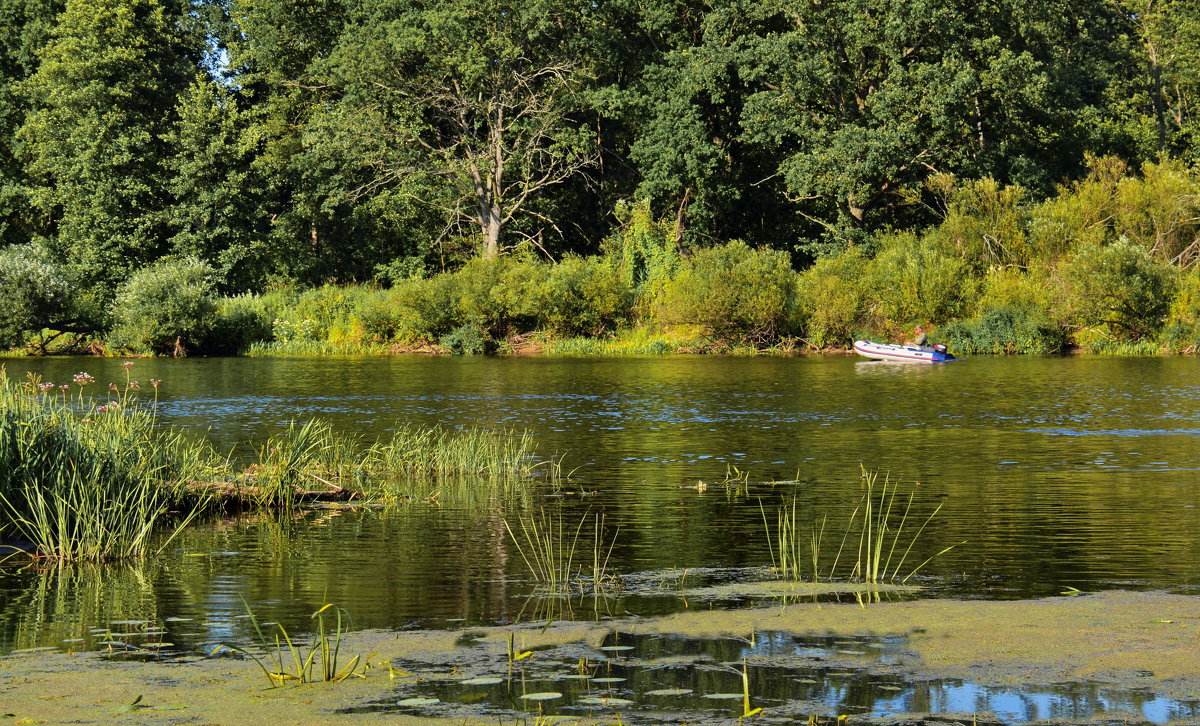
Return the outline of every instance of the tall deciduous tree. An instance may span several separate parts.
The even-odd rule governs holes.
[[[1079,162],[1099,117],[1100,92],[1110,67],[1104,65],[1113,18],[1100,2],[1067,0],[1033,5],[1009,0],[826,0],[777,0],[764,4],[746,4],[746,14],[768,14],[787,28],[747,39],[749,67],[743,72],[761,87],[747,102],[743,118],[747,141],[777,149],[781,159],[779,170],[796,205],[837,238],[849,230],[863,230],[894,221],[906,198],[928,174],[945,171],[994,176],[1043,191]]]
[[[23,189],[25,176],[23,167],[16,152],[17,145],[16,132],[23,121],[28,105],[20,90],[20,84],[36,70],[38,62],[36,51],[47,42],[55,18],[62,8],[61,0],[0,0],[0,28],[4,28],[4,40],[0,45],[0,239],[7,243],[21,242],[29,239],[31,220],[25,210]]]
[[[191,77],[192,59],[178,22],[155,0],[69,0],[47,45],[40,54],[40,65],[23,87],[33,109],[19,132],[31,181],[29,200],[46,221],[43,231],[47,245],[91,292],[102,298],[134,269],[155,259],[164,250],[167,236],[162,214],[168,199],[163,160],[168,154],[163,134],[168,130],[178,93]]]
[[[571,4],[536,0],[458,0],[427,4],[386,1],[367,4],[326,65],[325,76],[341,95],[326,130],[358,164],[364,182],[354,192],[367,197],[385,189],[443,210],[448,229],[469,225],[478,229],[484,256],[493,257],[502,252],[504,232],[523,219],[522,233],[532,239],[558,223],[538,211],[539,198],[592,167],[598,158],[592,130],[577,121],[588,68],[565,51],[579,11]]]

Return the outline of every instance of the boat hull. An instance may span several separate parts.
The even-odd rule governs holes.
[[[916,363],[940,363],[955,360],[954,355],[926,346],[898,345],[859,340],[854,343],[855,352],[865,357],[875,360]]]

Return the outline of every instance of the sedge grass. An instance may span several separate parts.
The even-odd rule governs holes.
[[[140,557],[167,543],[159,535],[164,524],[175,524],[175,532],[196,517],[221,511],[232,500],[244,507],[291,511],[304,498],[326,493],[384,499],[418,491],[429,499],[490,497],[524,492],[535,480],[562,486],[562,459],[537,460],[533,438],[527,433],[401,425],[390,439],[365,447],[356,438],[339,435],[327,422],[292,423],[257,449],[257,456],[244,471],[235,471],[231,455],[219,455],[204,441],[162,425],[156,417],[159,380],[154,382],[154,404],[140,404],[133,392],[137,384],[127,380],[124,390],[112,384],[117,400],[98,405],[81,393],[94,379],[81,373],[76,378],[78,391],[33,379],[23,383],[11,382],[0,367],[0,540],[19,539],[30,543],[22,551],[63,561],[93,561]]]
[[[910,491],[907,498],[898,499],[900,487],[887,476],[880,483],[877,473],[863,467],[860,473],[863,495],[851,514],[826,576],[822,578],[822,545],[826,532],[828,517],[824,516],[812,523],[807,539],[807,553],[813,581],[837,579],[840,564],[849,544],[857,553],[846,579],[870,584],[895,583],[904,584],[930,561],[952,549],[954,545],[944,548],[900,576],[918,540],[942,507],[941,502],[928,514],[914,532],[910,525],[916,490]],[[796,500],[781,504],[775,512],[775,527],[771,526],[766,508],[759,502],[773,567],[781,578],[798,581],[804,580],[800,563],[805,559],[805,543]]]
[[[213,453],[204,445],[158,426],[153,414],[127,399],[95,407],[50,394],[34,378],[22,386],[13,382],[0,369],[0,536],[17,536],[30,542],[36,555],[66,560],[101,560],[140,556],[148,552],[153,534],[183,482],[189,481],[209,470]],[[209,498],[199,494],[191,511],[198,511],[208,505]]]
[[[573,528],[565,522],[560,511],[556,517],[543,511],[519,518],[517,531],[505,520],[504,525],[531,577],[546,591],[552,594],[563,594],[577,587],[583,593],[586,579],[583,575],[586,564],[576,557],[584,527],[589,520],[585,514]],[[599,594],[612,580],[608,572],[608,561],[617,538],[617,532],[606,544],[603,532],[603,517],[595,515],[593,519],[593,532],[591,540],[590,579],[593,592]]]

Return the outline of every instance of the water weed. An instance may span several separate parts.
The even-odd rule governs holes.
[[[851,580],[872,584],[906,582],[931,560],[949,551],[954,545],[942,549],[901,576],[904,567],[921,535],[943,506],[939,503],[914,531],[908,526],[915,499],[915,487],[904,500],[897,501],[900,487],[886,476],[880,484],[877,473],[864,468],[861,472],[862,497],[852,512],[825,577],[831,581],[835,579],[848,543],[855,549],[855,562],[846,576]],[[796,500],[778,506],[773,528],[765,507],[759,504],[774,571],[783,579],[803,580],[801,562],[807,559],[811,564],[812,581],[822,580],[822,548],[828,521],[827,514],[812,523],[806,544]]]
[[[328,603],[311,615],[317,626],[316,634],[307,649],[295,643],[284,626],[276,622],[273,637],[268,638],[250,607],[243,601],[248,616],[264,654],[262,658],[244,647],[233,645],[220,645],[213,649],[212,654],[228,649],[248,656],[258,664],[272,687],[318,681],[338,682],[350,677],[363,677],[370,657],[355,656],[345,665],[340,667],[340,653],[343,636],[348,630],[349,613]],[[326,618],[330,611],[333,622],[327,625]],[[320,668],[315,669],[319,660]]]

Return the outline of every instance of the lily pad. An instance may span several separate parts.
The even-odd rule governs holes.
[[[521,695],[519,698],[524,700],[533,701],[546,701],[560,698],[564,695],[559,692],[547,691],[549,692],[538,692]]]
[[[461,685],[496,685],[504,682],[504,679],[500,677],[488,676],[482,676],[460,681]]]
[[[598,678],[593,678],[592,681],[593,683],[602,684],[612,684],[624,682],[628,679],[620,677],[600,677]]]
[[[670,688],[668,689],[659,689],[645,692],[645,694],[643,695],[656,697],[665,696],[682,696],[694,693],[692,689],[676,688]]]
[[[418,706],[428,706],[440,703],[440,699],[431,697],[413,697],[399,700],[396,705],[401,706],[413,707]]]
[[[622,645],[610,645],[608,646],[602,646],[597,649],[604,652],[622,652],[634,650],[634,646]]]
[[[712,700],[739,700],[743,698],[745,694],[738,692],[740,693],[716,693],[704,695],[704,698]]]
[[[625,706],[632,705],[636,702],[628,699],[618,698],[590,697],[579,698],[577,703],[587,705],[612,706]]]

